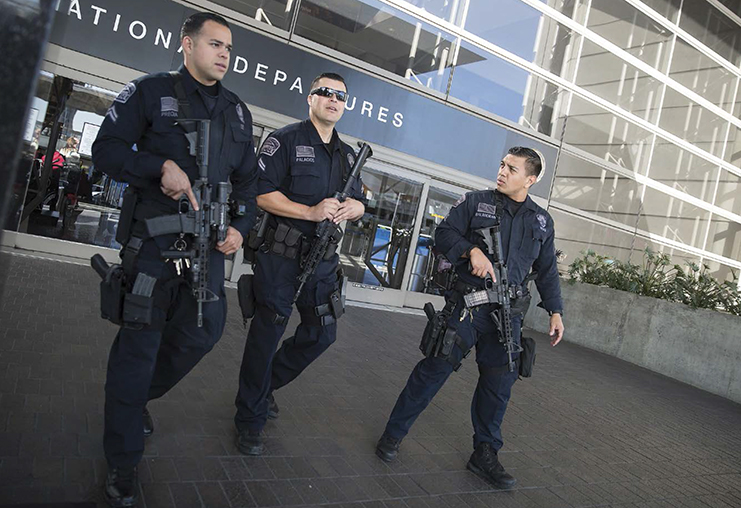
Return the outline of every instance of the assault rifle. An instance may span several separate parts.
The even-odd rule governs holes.
[[[494,260],[493,266],[496,278],[496,283],[489,273],[485,278],[485,289],[464,295],[465,307],[470,308],[486,304],[494,304],[495,308],[489,315],[495,324],[499,332],[499,339],[504,345],[508,358],[508,372],[514,372],[516,366],[511,355],[521,352],[522,348],[514,342],[511,321],[512,316],[511,307],[511,289],[508,282],[508,276],[502,253],[500,228],[498,220],[494,227],[481,229],[477,231],[484,239],[488,253]]]
[[[331,244],[337,245],[342,238],[343,232],[340,227],[327,218],[316,227],[314,240],[308,253],[301,261],[302,272],[298,278],[300,284],[294,296],[293,303],[297,301],[305,284],[315,272],[320,262],[324,259]],[[336,192],[333,197],[342,202],[348,197],[354,184],[358,178],[367,158],[372,156],[372,148],[366,143],[358,142],[360,149],[350,173],[341,192]]]
[[[230,182],[221,182],[216,185],[216,199],[212,201],[212,187],[208,179],[210,120],[178,120],[177,123],[185,129],[190,148],[190,155],[195,156],[199,172],[198,178],[192,187],[199,209],[195,210],[186,195],[181,196],[178,206],[178,213],[145,220],[147,230],[150,237],[176,233],[181,235],[171,249],[162,252],[162,257],[175,262],[179,273],[185,268],[189,268],[189,281],[194,296],[198,304],[198,326],[201,327],[203,322],[203,302],[215,302],[220,298],[208,288],[209,274],[209,254],[215,243],[226,239],[231,210],[235,216],[245,212],[229,200],[232,187]],[[188,250],[184,235],[191,235],[193,240]]]

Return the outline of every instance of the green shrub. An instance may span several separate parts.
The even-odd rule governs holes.
[[[708,273],[709,269],[706,264],[701,267],[688,261],[686,269],[676,264],[672,264],[670,256],[645,249],[641,266],[599,255],[590,249],[569,265],[569,283],[582,282],[635,293],[641,295],[683,303],[695,308],[705,308],[724,311],[741,316],[741,294],[738,290],[736,272],[733,273],[733,281],[720,282]]]

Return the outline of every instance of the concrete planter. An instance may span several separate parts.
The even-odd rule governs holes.
[[[741,317],[703,309],[694,309],[685,305],[589,284],[569,284],[562,280],[566,331],[565,340],[611,355],[737,402],[741,403]],[[546,312],[534,306],[540,300],[535,294],[524,325],[537,331],[547,333],[548,317]]]

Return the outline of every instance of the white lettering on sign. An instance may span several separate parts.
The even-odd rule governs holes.
[[[81,21],[88,21],[93,27],[107,27],[114,32],[118,32],[122,22],[128,36],[137,41],[146,41],[154,47],[170,50],[174,32],[158,27],[147,25],[146,19],[139,20],[120,13],[109,13],[107,9],[93,4],[88,0],[57,0],[55,10]],[[251,64],[246,57],[234,54],[232,71],[236,74],[243,75],[245,79],[249,79],[302,95],[304,95],[303,76],[291,75],[290,69],[271,69],[269,65],[253,60],[254,74],[247,74]],[[390,123],[396,128],[402,128],[405,116],[399,111],[392,112],[390,107],[377,104],[366,99],[350,96],[345,105],[345,111],[354,112],[364,118],[384,124]],[[183,53],[182,47],[178,45],[177,54]],[[356,107],[359,99],[361,105],[358,113]]]

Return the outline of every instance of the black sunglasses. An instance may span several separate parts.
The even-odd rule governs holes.
[[[342,102],[346,102],[347,98],[347,92],[333,89],[328,87],[319,87],[314,89],[310,93],[310,95],[317,95],[330,98],[334,95],[338,101]]]

